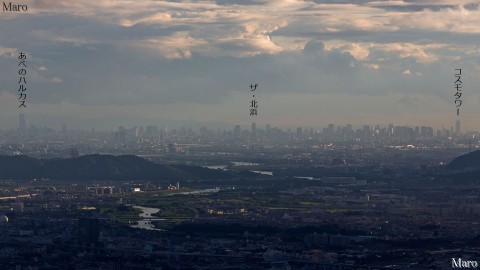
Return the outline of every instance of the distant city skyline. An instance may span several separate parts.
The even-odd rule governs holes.
[[[154,1],[82,1],[24,0],[29,10],[19,12],[1,11],[0,19],[0,128],[15,128],[18,124],[18,113],[24,113],[29,120],[40,126],[110,129],[120,126],[146,125],[225,126],[240,124],[245,127],[256,121],[257,126],[268,124],[281,127],[322,127],[331,123],[361,125],[386,125],[431,126],[436,129],[456,127],[455,121],[460,118],[462,130],[480,130],[480,94],[476,90],[480,84],[480,5],[477,0],[353,1],[310,0]],[[26,52],[26,108],[18,108],[19,52]],[[462,69],[461,115],[456,115],[455,92],[455,69]],[[258,84],[254,97],[258,105],[258,115],[250,116],[251,84]]]
[[[115,131],[121,128],[146,127],[151,126],[161,129],[166,128],[171,130],[185,128],[191,128],[198,130],[205,128],[212,130],[220,129],[234,131],[237,126],[244,130],[264,130],[270,128],[279,128],[285,131],[290,130],[294,133],[301,129],[304,131],[311,129],[318,131],[333,125],[335,129],[342,127],[350,126],[354,129],[361,129],[365,126],[369,126],[373,129],[376,127],[384,128],[392,126],[397,127],[408,127],[412,128],[421,127],[430,127],[436,130],[451,130],[455,134],[467,132],[480,132],[480,130],[463,130],[463,124],[460,120],[456,120],[455,123],[449,126],[444,125],[438,128],[427,124],[414,125],[389,123],[361,123],[357,124],[349,123],[329,123],[324,125],[310,126],[305,125],[287,126],[277,125],[270,123],[260,123],[253,121],[246,124],[213,122],[208,123],[181,121],[177,122],[165,120],[154,123],[153,122],[141,124],[133,122],[131,125],[121,124],[114,126],[76,126],[67,122],[62,124],[48,125],[48,121],[41,121],[37,122],[28,119],[28,115],[21,113],[17,117],[15,126],[0,129],[1,130],[12,130],[16,129],[20,131],[28,129],[30,126],[52,128],[64,132],[69,129],[80,129],[87,130],[94,129],[97,131]]]

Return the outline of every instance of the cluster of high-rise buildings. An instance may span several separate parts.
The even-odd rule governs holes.
[[[458,137],[462,135],[460,120],[457,120],[454,128],[453,126],[448,129],[444,128],[436,130],[428,126],[413,126],[388,124],[387,126],[375,125],[364,125],[359,127],[355,127],[351,124],[340,126],[332,124],[322,128],[310,128],[298,127],[293,130],[289,128],[284,129],[266,124],[264,128],[259,128],[255,122],[252,123],[250,128],[245,128],[240,125],[235,125],[233,130],[224,129],[210,130],[205,126],[195,131],[191,128],[182,127],[178,129],[159,128],[155,125],[141,126],[136,126],[129,128],[120,125],[117,130],[112,133],[112,140],[114,143],[123,144],[134,138],[155,136],[168,134],[179,137],[184,136],[196,136],[221,135],[227,137],[240,138],[273,139],[285,137],[290,138],[310,138],[314,137],[332,141],[339,140],[343,141],[348,140],[367,140],[373,137],[382,138],[413,139],[430,139],[436,137],[441,137],[445,138]],[[23,134],[28,133],[27,124],[25,114],[19,114],[18,132]],[[61,134],[68,136],[67,126],[62,124]],[[30,130],[36,130],[35,126],[31,125]],[[96,130],[92,128],[92,133]],[[468,132],[472,134],[477,132]]]
[[[274,148],[287,146],[297,148],[314,148],[320,145],[330,145],[334,148],[339,145],[347,145],[354,148],[404,146],[411,145],[424,147],[475,148],[480,144],[478,132],[462,132],[461,124],[458,119],[454,127],[435,130],[429,126],[379,125],[371,125],[355,126],[351,124],[341,125],[329,124],[323,128],[303,127],[298,127],[294,129],[276,127],[269,124],[262,126],[258,125],[254,122],[249,126],[235,125],[231,128],[213,130],[206,127],[196,129],[189,127],[174,128],[158,127],[153,125],[128,127],[122,125],[115,130],[111,131],[68,129],[65,124],[59,129],[37,127],[33,125],[28,126],[26,116],[20,113],[19,118],[18,129],[0,131],[0,154],[54,155],[58,156],[67,153],[73,157],[83,154],[94,153],[129,154],[147,155],[165,153],[175,153],[188,154],[190,150],[200,148],[208,151],[240,149],[246,146],[250,148]]]

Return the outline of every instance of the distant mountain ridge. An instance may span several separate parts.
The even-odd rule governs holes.
[[[196,166],[157,164],[134,155],[125,155],[119,156],[94,154],[74,158],[62,159],[58,158],[52,159],[38,159],[26,156],[10,156],[0,155],[0,178],[7,179],[24,180],[46,178],[54,180],[164,180],[205,179],[216,179],[224,177],[228,177],[228,173]]]
[[[451,161],[447,166],[448,170],[463,171],[473,171],[480,170],[480,150],[476,150],[478,151],[471,152],[467,154],[463,155],[460,156]]]

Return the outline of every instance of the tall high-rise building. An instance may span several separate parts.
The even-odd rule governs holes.
[[[68,136],[67,132],[67,128],[65,124],[63,124],[62,127],[62,133],[65,140],[67,140],[67,134]]]
[[[235,125],[235,127],[233,131],[233,135],[236,137],[240,137],[241,135],[241,129],[240,125]]]
[[[425,126],[421,126],[420,129],[420,133],[423,138],[429,138],[433,137],[433,128]]]
[[[118,142],[121,144],[125,144],[126,140],[126,131],[124,127],[122,126],[120,126],[118,130]]]
[[[303,133],[303,129],[301,127],[297,127],[297,129],[296,133],[297,137],[301,137]]]
[[[415,130],[415,137],[418,137],[416,138],[420,137],[420,127],[418,126],[416,126],[414,130]]]
[[[19,114],[19,131],[21,132],[25,132],[26,128],[26,123],[25,114],[21,113],[23,114]]]
[[[140,128],[135,126],[132,130],[134,132],[132,132],[134,137],[137,138],[140,136]]]
[[[460,135],[461,129],[461,124],[460,120],[456,120],[455,129],[455,133],[457,136]]]
[[[251,129],[252,137],[255,138],[256,136],[256,124],[254,121],[251,125]]]
[[[335,125],[333,124],[328,124],[328,127],[324,128],[323,129],[323,135],[328,138],[333,138],[335,130]]]
[[[395,125],[393,124],[389,124],[388,127],[388,135],[391,137],[394,135]]]

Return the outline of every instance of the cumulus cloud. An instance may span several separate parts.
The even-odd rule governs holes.
[[[14,48],[6,48],[0,47],[0,57],[5,57],[14,58],[17,52],[18,51]]]
[[[53,83],[59,83],[64,81],[62,79],[57,77],[54,77],[49,80]]]

